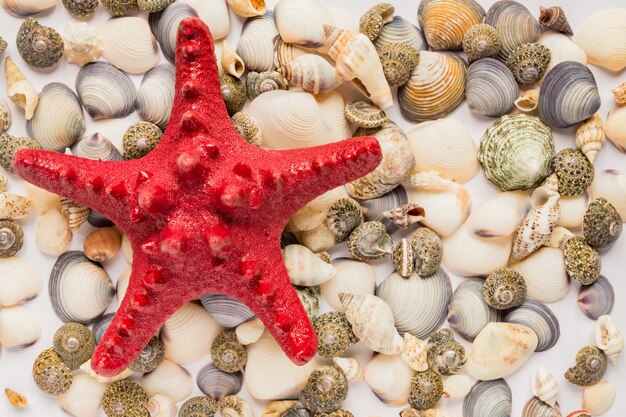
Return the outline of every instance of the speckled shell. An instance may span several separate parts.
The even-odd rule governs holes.
[[[427,45],[421,30],[400,15],[396,15],[390,22],[385,24],[377,38],[374,41],[375,48],[379,51],[385,46],[389,44],[398,43],[413,47],[416,51],[420,51],[428,49],[428,45]]]
[[[326,93],[333,90],[341,84],[343,80],[340,79],[333,66],[321,56],[316,54],[305,54],[296,58],[281,68],[282,74],[288,81],[302,88],[303,91],[315,94]]]
[[[451,328],[468,341],[473,341],[478,334],[488,323],[500,321],[501,315],[500,311],[491,308],[484,300],[482,296],[483,281],[479,279],[468,279],[461,282],[454,292],[448,310],[447,320]]]
[[[566,269],[571,278],[585,285],[590,285],[598,278],[601,266],[600,261],[600,257],[597,251],[587,244],[582,237],[574,236],[565,243],[564,250],[564,257]]]
[[[35,384],[44,392],[50,395],[60,395],[68,391],[73,381],[73,376],[71,370],[62,362],[60,357],[55,353],[53,348],[48,348],[41,353],[36,359],[33,365],[32,373]]]
[[[528,43],[519,46],[511,52],[507,60],[506,64],[513,74],[520,85],[527,85],[532,84],[541,79],[544,75],[551,60],[551,53],[548,48],[538,43]]]
[[[429,344],[407,332],[404,335],[404,346],[400,355],[403,361],[413,369],[420,372],[426,371],[429,367],[428,360]]]
[[[615,302],[615,292],[609,280],[601,274],[593,284],[581,286],[578,292],[577,301],[578,306],[585,315],[592,320],[596,320],[601,316],[610,314],[613,310]]]
[[[626,67],[626,30],[622,24],[626,16],[626,11],[622,9],[605,9],[597,11],[589,16],[577,29],[575,41],[586,53],[590,63],[607,69],[611,71],[620,71]]]
[[[1,36],[0,38],[0,56],[5,52],[8,46],[8,44]]]
[[[211,347],[211,357],[213,360],[216,367],[222,371],[231,373],[239,371],[243,369],[247,360],[247,355],[244,346],[239,343],[236,337],[234,330],[225,330],[217,335],[213,341]]]
[[[62,0],[62,4],[71,15],[78,17],[84,17],[91,16],[95,11],[99,3],[99,0]]]
[[[164,358],[164,344],[159,336],[153,336],[148,343],[142,350],[137,358],[129,365],[129,369],[135,372],[142,373],[152,372],[160,365]]]
[[[570,196],[575,196],[584,193],[592,183],[594,178],[594,167],[584,154],[579,149],[565,148],[558,152],[554,158],[553,163],[553,169],[558,178],[558,191],[561,195]]]
[[[48,68],[54,65],[61,59],[64,49],[64,45],[62,37],[57,31],[50,27],[40,25],[36,19],[32,18],[27,18],[21,25],[17,35],[16,44],[18,51],[23,59],[30,65],[37,68]]]
[[[415,272],[421,277],[427,277],[435,273],[441,264],[443,252],[441,240],[435,232],[426,227],[421,227],[414,232],[411,238],[411,246],[414,252],[415,264]]]
[[[466,364],[466,357],[465,348],[460,344],[454,340],[442,343],[432,344],[431,343],[427,354],[429,369],[433,370],[439,374],[445,376],[453,375],[458,373],[463,369]]]
[[[13,168],[13,160],[18,150],[25,149],[41,149],[41,146],[33,139],[29,137],[14,137],[6,133],[0,135],[0,165],[8,172],[12,174],[14,173]],[[0,217],[1,218],[7,218],[5,217]]]
[[[137,0],[101,0],[102,5],[108,10],[108,12],[114,16],[124,16],[139,11]]]
[[[486,303],[494,309],[503,310],[520,306],[526,298],[526,285],[523,277],[517,272],[506,268],[500,269],[490,274],[486,279],[483,286],[483,297]]]
[[[544,187],[538,187],[533,193],[531,199],[532,207],[526,216],[519,225],[515,233],[512,251],[512,256],[516,259],[521,259],[529,255],[543,245],[548,241],[559,220],[561,211],[558,201],[560,197],[558,193],[546,190]]]
[[[143,74],[152,68],[158,63],[160,55],[157,40],[152,36],[148,22],[144,19],[139,17],[122,17],[105,21],[99,28],[100,35],[103,40],[103,57],[110,63],[120,69],[130,74]]]
[[[130,126],[123,135],[122,142],[125,159],[137,159],[143,157],[156,147],[164,133],[155,125],[148,122],[139,122]]]
[[[583,234],[586,242],[591,246],[597,249],[605,248],[618,239],[622,231],[622,220],[616,209],[604,198],[600,197],[590,203],[584,216],[583,221]]]
[[[397,273],[406,278],[410,277],[414,270],[414,258],[415,256],[413,248],[408,239],[402,239],[395,247],[392,253],[392,261],[395,267]]]
[[[137,5],[141,11],[148,12],[150,13],[160,11],[168,7],[176,1],[174,0],[137,0]]]
[[[112,65],[102,62],[98,62],[83,66],[77,75],[75,84],[78,95],[86,111],[94,120],[126,117],[134,111],[134,104],[136,92],[135,86],[129,76]]]
[[[515,1],[509,0],[501,0],[493,4],[488,10],[483,23],[491,25],[497,30],[502,46],[498,56],[499,60],[506,61],[515,48],[526,43],[534,42],[538,39],[542,32],[541,26],[537,20],[525,6]]]
[[[582,151],[592,164],[603,145],[605,140],[605,134],[602,119],[598,112],[589,118],[581,122],[576,132],[576,144],[578,149]],[[607,121],[607,125],[610,118],[610,113]]]
[[[472,26],[481,22],[485,14],[484,10],[480,4],[474,0],[421,0],[418,10],[418,19],[420,26],[423,30],[428,44],[432,50],[456,50],[461,49],[463,37],[467,30]]]
[[[604,315],[599,318],[597,322],[595,332],[596,346],[600,348],[615,366],[617,364],[620,356],[624,348],[624,338],[621,333],[613,323],[611,317],[607,315]]]
[[[512,413],[512,395],[511,390],[505,379],[498,379],[491,381],[478,381],[472,388],[463,401],[463,417],[480,417],[488,415],[491,417],[510,417]]]
[[[157,125],[163,131],[169,122],[174,95],[175,72],[174,67],[170,64],[164,63],[153,68],[145,74],[137,91],[136,98],[134,104],[135,108],[143,120]]]
[[[419,53],[413,47],[403,44],[388,44],[377,50],[382,64],[385,77],[390,86],[397,86],[405,84],[409,79],[413,70],[419,61]]]
[[[90,359],[96,346],[96,342],[91,330],[79,323],[66,323],[57,329],[54,335],[53,344],[55,352],[59,355],[61,359],[70,369],[75,370],[79,368],[83,363]]]
[[[501,45],[498,33],[495,28],[486,24],[480,23],[472,26],[465,32],[462,43],[463,49],[467,56],[470,63],[481,58],[496,58],[501,48]]]
[[[418,205],[410,203],[392,209],[387,211],[383,212],[383,216],[392,222],[397,228],[406,228],[424,219],[425,215],[424,209]]]
[[[322,366],[314,371],[309,377],[306,385],[299,395],[299,399],[306,408],[315,413],[328,413],[340,408],[347,396],[348,392],[348,382],[342,370],[332,366]]]
[[[7,104],[4,100],[0,99],[0,136],[8,130],[12,123],[12,114]]]
[[[339,312],[327,312],[317,317],[312,323],[319,342],[318,347],[320,355],[328,358],[341,356],[345,350],[359,340],[353,331],[350,323],[344,314]]]
[[[260,146],[262,143],[262,133],[258,124],[254,118],[248,114],[243,112],[237,112],[231,117],[231,121],[240,136],[249,143],[256,146]]]
[[[560,337],[560,325],[557,318],[547,305],[541,303],[527,298],[518,308],[508,311],[503,317],[504,322],[526,326],[534,331],[538,339],[538,343],[535,352],[541,352],[546,351],[555,346]]]
[[[278,36],[278,32],[271,12],[264,15],[250,18],[246,20],[239,42],[236,49],[237,54],[244,60],[247,69],[253,71],[266,71],[274,68],[274,38]]]
[[[99,37],[98,30],[94,27],[90,26],[85,22],[68,23],[62,35],[64,43],[64,55],[66,60],[70,63],[75,63],[81,66],[91,62],[95,62],[100,55],[101,57],[103,50],[103,40]],[[81,1],[80,4],[86,4],[86,1]],[[99,2],[95,0],[96,6]]]
[[[468,70],[465,83],[465,92],[466,98],[471,110],[479,114],[492,117],[499,117],[509,112],[513,106],[519,94],[519,89],[516,80],[510,70],[498,60],[491,58],[483,58],[477,60],[471,64]]]
[[[374,41],[378,36],[384,24],[385,24],[391,21],[395,12],[395,8],[390,3],[379,3],[367,10],[361,17],[359,21],[359,31],[367,36],[370,40]]]
[[[348,243],[348,249],[353,256],[359,260],[370,260],[379,259],[388,256],[392,251],[392,239],[388,234],[384,225],[377,221],[369,221],[358,225],[350,235]]]
[[[329,229],[335,236],[337,243],[339,243],[347,240],[352,232],[361,222],[362,215],[360,206],[355,200],[348,198],[340,198],[330,206],[326,214],[326,222]]]
[[[229,115],[233,115],[242,109],[247,99],[246,87],[245,83],[229,74],[220,75],[221,92]]]
[[[440,376],[432,370],[427,370],[423,372],[419,372],[412,378],[410,392],[408,400],[409,404],[414,408],[420,410],[430,409],[436,406],[437,403],[443,395],[443,383]]]
[[[356,126],[370,129],[380,127],[387,123],[389,120],[384,111],[367,101],[359,100],[346,105],[344,109],[344,115],[349,122],[355,124]]]
[[[576,356],[576,364],[567,370],[565,374],[566,379],[573,384],[580,386],[589,386],[600,382],[606,371],[608,363],[607,358],[603,351],[599,347],[588,345],[580,349]]]

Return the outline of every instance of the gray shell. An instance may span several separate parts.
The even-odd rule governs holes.
[[[146,73],[137,92],[134,104],[135,108],[143,120],[157,125],[161,130],[165,130],[169,122],[174,97],[175,71],[174,67],[170,63],[165,63],[155,67]]]
[[[595,320],[604,315],[609,315],[613,310],[615,302],[615,292],[609,280],[601,274],[596,281],[589,285],[584,285],[579,288],[577,299],[577,303],[581,311],[590,319]]]
[[[82,138],[71,147],[71,151],[73,155],[78,157],[95,160],[110,161],[120,161],[124,158],[114,145],[105,137],[98,133],[92,134]]]
[[[514,49],[523,44],[537,41],[542,32],[541,26],[537,20],[527,8],[520,3],[510,0],[504,0],[494,3],[488,10],[483,23],[491,25],[498,31],[501,43],[501,49],[498,58],[503,61],[507,60],[509,55]]]
[[[541,352],[546,351],[552,348],[558,341],[560,337],[560,328],[559,321],[549,307],[542,303],[528,299],[520,307],[510,311],[502,318],[504,322],[522,325],[531,329],[537,334],[538,342],[535,352]]]
[[[503,378],[491,381],[478,381],[464,398],[463,405],[463,417],[511,417],[512,411],[512,395],[511,390],[507,382]]]
[[[558,403],[553,407],[539,399],[538,397],[533,397],[527,401],[522,411],[522,417],[563,417]]]
[[[413,47],[416,51],[427,50],[428,46],[421,30],[400,15],[396,15],[390,22],[385,24],[378,36],[374,41],[375,48],[379,51],[386,45],[394,43],[401,43]]]
[[[238,325],[255,317],[253,312],[241,302],[233,298],[219,294],[206,294],[200,297],[200,300],[205,308],[220,325],[226,328],[233,328],[238,326]]]
[[[353,256],[359,260],[373,260],[383,258],[392,253],[392,239],[386,231],[385,227],[382,223],[375,221],[370,221],[361,224],[354,229],[349,238],[348,245],[348,249]]]
[[[151,30],[161,47],[163,54],[170,62],[174,62],[176,46],[176,41],[179,24],[184,19],[188,17],[197,17],[198,15],[195,9],[191,6],[185,3],[180,2],[176,2],[164,10],[159,12],[149,14],[149,22]]]
[[[393,233],[397,228],[393,222],[383,214],[389,210],[402,206],[408,203],[408,197],[406,191],[402,185],[399,185],[389,192],[379,197],[366,200],[361,202],[362,211],[364,216],[367,221],[379,221],[385,225],[388,233]]]
[[[101,316],[94,321],[92,325],[92,331],[97,343],[99,343],[110,324],[115,316],[115,313],[108,313]]]
[[[471,342],[485,326],[491,322],[497,322],[501,320],[501,312],[492,308],[482,298],[483,279],[466,279],[461,282],[455,290],[449,306],[447,319],[450,327],[458,333],[465,339]]]
[[[509,112],[513,106],[519,94],[519,87],[511,71],[501,62],[492,58],[482,58],[472,63],[469,68],[466,77],[465,91],[466,99],[471,110],[479,114],[492,117],[499,117]]]
[[[76,78],[76,91],[86,111],[94,120],[118,118],[126,117],[134,111],[134,104],[136,93],[135,87],[129,76],[112,65],[104,62],[95,62],[82,67]]]
[[[218,401],[222,399],[223,397],[236,394],[241,390],[243,382],[243,373],[239,371],[232,373],[223,372],[216,367],[214,363],[210,363],[199,370],[197,375],[196,382],[201,391],[206,395]]]
[[[425,227],[421,227],[414,232],[411,239],[411,243],[415,256],[415,271],[419,276],[423,278],[435,273],[441,264],[443,253],[443,249],[440,237],[432,230]]]

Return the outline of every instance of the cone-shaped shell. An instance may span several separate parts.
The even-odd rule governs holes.
[[[513,106],[519,94],[519,90],[518,85],[511,71],[501,62],[492,58],[482,58],[472,63],[469,68],[466,77],[465,92],[466,98],[471,110],[479,114],[492,117],[499,117],[509,112]]]
[[[11,57],[7,57],[5,61],[7,96],[16,104],[20,107],[25,110],[25,118],[29,121],[33,116],[39,101],[39,96],[33,85],[29,82],[21,71],[14,62]]]
[[[605,133],[601,116],[597,113],[592,116],[581,123],[576,132],[576,146],[582,151],[592,164],[603,145],[605,140]],[[607,125],[611,117],[611,112],[607,120]]]
[[[512,252],[512,256],[517,259],[521,259],[529,255],[543,245],[548,242],[553,231],[557,225],[561,211],[558,202],[560,195],[552,191],[548,191],[543,187],[538,187],[533,193],[531,200],[533,207],[520,224],[515,234]]]
[[[613,323],[611,317],[605,314],[598,319],[595,332],[596,344],[599,348],[603,350],[607,357],[611,360],[613,364],[617,364],[620,356],[624,348],[624,338],[621,333]]]
[[[622,9],[605,9],[597,12],[589,16],[578,28],[576,34],[575,41],[586,53],[590,63],[614,71],[620,71],[626,67],[626,27],[622,24],[626,18],[626,10]]]
[[[481,22],[486,12],[479,3],[474,0],[421,0],[418,10],[418,19],[420,26],[423,30],[428,44],[432,50],[457,50],[461,49],[464,34],[470,27]]]
[[[509,0],[501,0],[493,4],[487,12],[484,23],[491,25],[497,30],[501,43],[501,49],[498,57],[503,61],[507,61],[508,57],[517,47],[526,43],[534,42],[538,39],[542,32],[541,26],[537,20],[525,6],[515,1]]]
[[[296,85],[301,87],[303,91],[315,94],[326,93],[333,90],[342,82],[339,78],[333,66],[327,62],[324,58],[319,55],[313,54],[305,54],[295,59],[282,68],[283,74],[287,80]]]

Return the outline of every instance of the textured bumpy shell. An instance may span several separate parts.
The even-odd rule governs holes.
[[[561,195],[570,196],[575,196],[584,193],[592,183],[595,175],[593,166],[586,156],[580,150],[569,148],[565,148],[557,153],[553,161],[553,165],[554,171],[558,178],[558,191]]]
[[[47,68],[56,64],[62,57],[64,50],[64,44],[61,35],[52,28],[40,25],[36,19],[32,18],[27,18],[22,24],[19,29],[16,41],[16,45],[19,52],[22,57],[28,64],[38,68]]]
[[[602,378],[607,370],[608,362],[607,358],[603,351],[596,346],[589,345],[584,347],[579,350],[576,356],[576,364],[567,370],[565,374],[566,379],[573,384],[580,386],[589,386],[598,383]]]
[[[584,285],[589,285],[594,283],[598,277],[600,272],[600,257],[597,251],[587,244],[582,237],[574,236],[565,243],[564,250],[564,257],[566,269],[571,278],[579,282]]]
[[[498,33],[495,28],[487,24],[479,23],[469,28],[466,32],[463,39],[463,50],[467,55],[470,63],[481,58],[496,58],[501,48],[501,45]]]
[[[520,46],[513,51],[509,56],[507,60],[507,66],[511,71],[520,85],[529,85],[541,79],[545,73],[551,60],[551,53],[548,48],[538,43],[528,43]]]
[[[527,289],[523,276],[517,272],[511,269],[501,269],[489,275],[486,280],[483,286],[483,297],[487,304],[498,310],[502,310],[517,307],[521,305],[526,297]]]
[[[609,245],[618,239],[622,231],[622,220],[619,214],[613,205],[608,202],[605,198],[601,197],[590,203],[584,216],[583,221],[583,234],[586,242],[591,246],[597,249],[603,248]]]

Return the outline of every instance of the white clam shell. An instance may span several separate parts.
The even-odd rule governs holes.
[[[527,193],[520,191],[510,191],[508,192],[500,192],[484,200],[473,209],[468,221],[470,223],[475,235],[484,238],[500,238],[512,235],[527,214],[530,209],[530,198]]]
[[[56,397],[56,401],[60,408],[72,416],[77,417],[97,417],[99,412],[102,399],[107,388],[108,384],[100,382],[94,378],[87,374],[78,374],[73,377],[72,383],[68,391],[61,395]]]
[[[40,252],[47,255],[58,256],[68,250],[73,236],[67,217],[61,213],[59,209],[54,208],[46,211],[37,224],[37,230],[35,238],[36,245]]]
[[[614,71],[620,71],[626,67],[626,28],[623,23],[626,18],[626,10],[620,9],[606,9],[595,13],[588,17],[579,27],[576,31],[575,42],[586,52],[589,63]]]
[[[366,382],[377,397],[387,405],[393,407],[398,407],[407,403],[411,385],[410,383],[415,371],[404,362],[399,355],[387,355],[379,354],[374,356],[367,366],[364,372],[364,377]]]
[[[38,92],[13,61],[11,57],[7,57],[5,62],[7,93],[7,97],[21,108],[25,110],[25,119],[30,120],[33,116],[39,100],[39,96]]]
[[[35,270],[27,263],[21,259],[16,257],[12,257],[5,259],[0,259],[0,307],[6,307],[28,301],[38,296],[41,291],[43,285],[43,281],[39,273]]]
[[[616,388],[614,384],[605,380],[603,380],[594,385],[585,387],[584,388],[582,400],[582,407],[586,410],[593,416],[601,415],[610,410],[614,403],[616,398]]]
[[[193,384],[192,377],[186,369],[168,360],[165,360],[152,372],[142,376],[139,383],[150,397],[159,394],[165,395],[175,401],[180,401],[188,397],[191,393],[193,389]]]
[[[427,343],[407,332],[404,335],[404,342],[403,349],[400,355],[402,360],[413,369],[419,372],[426,371],[428,368],[427,355],[429,347]]]
[[[479,279],[467,279],[460,283],[453,293],[451,301],[449,305],[447,319],[451,328],[457,332],[468,341],[472,341],[488,323],[501,321],[501,312],[490,307],[484,300],[482,294],[483,280]]]
[[[559,205],[561,208],[561,214],[557,226],[564,227],[570,229],[576,229],[582,226],[583,219],[587,206],[588,200],[585,194],[582,194],[577,196],[561,196],[559,200]]]
[[[587,54],[579,46],[574,43],[570,37],[562,33],[551,31],[545,31],[538,40],[537,43],[541,44],[550,49],[551,57],[550,63],[545,72],[546,75],[553,67],[562,62],[567,61],[572,61],[579,62],[583,64],[587,64]]]
[[[349,382],[357,382],[363,380],[363,371],[361,368],[360,364],[357,360],[352,358],[348,358],[334,357],[332,359],[334,364],[341,369]]]
[[[205,308],[195,303],[187,303],[175,312],[164,324],[161,330],[161,336],[164,344],[165,352],[165,358],[179,364],[184,364],[194,362],[209,354],[214,338],[222,331],[222,327],[212,318]]]
[[[155,66],[159,60],[159,54],[157,42],[151,32],[147,20],[137,17],[121,17],[106,21],[99,27],[100,35],[103,40],[103,56],[110,63],[120,69],[130,74],[143,74]]]
[[[5,348],[28,347],[39,341],[41,334],[41,327],[40,320],[37,314],[30,309],[22,305],[0,308],[0,345]]]
[[[556,377],[542,366],[538,366],[533,373],[531,381],[532,391],[533,395],[535,396],[552,407],[556,407],[556,403],[559,389],[559,385]]]
[[[594,180],[589,189],[589,196],[590,200],[594,200],[600,197],[606,198],[608,202],[612,204],[618,212],[625,223],[626,221],[626,173],[613,169],[596,172]]]
[[[91,364],[91,359],[90,359],[84,363],[79,367],[81,371],[95,379],[99,382],[104,383],[111,383],[125,379],[129,377],[133,372],[128,368],[122,371],[118,374],[114,376],[110,377],[105,377],[98,374],[92,369]],[[110,324],[110,322],[106,325]]]
[[[610,110],[606,120],[605,131],[606,136],[621,153],[626,153],[626,106],[619,106]]]
[[[11,14],[18,17],[25,17],[33,15],[55,7],[58,2],[55,0],[1,0],[2,6]]]
[[[320,365],[316,357],[303,366],[297,366],[286,356],[267,330],[257,342],[247,347],[247,353],[248,357],[245,382],[247,390],[252,397],[259,400],[269,400],[277,398],[289,398],[300,391],[306,384],[309,374]],[[273,381],[269,385],[268,381]]]
[[[443,398],[462,398],[466,396],[470,391],[474,384],[474,382],[469,376],[458,374],[460,375],[453,375],[448,377],[443,380],[444,389],[443,390]]]
[[[409,195],[409,201],[417,203],[425,210],[426,214],[425,219],[421,221],[421,224],[431,229],[442,237],[451,236],[464,223],[470,214],[471,206],[471,198],[469,192],[461,185],[454,183],[447,188],[438,190],[406,189]]]
[[[176,403],[171,399],[165,395],[161,394],[157,394],[149,399],[148,403],[146,406],[150,417],[176,417],[177,410]]]
[[[76,90],[82,104],[87,112],[94,120],[126,117],[134,111],[134,104],[136,93],[135,87],[129,76],[112,65],[102,62],[97,62],[92,64],[86,65],[80,70],[76,78]]]
[[[210,29],[213,39],[218,40],[226,37],[230,30],[230,18],[227,5],[226,0],[180,0],[181,3],[185,3],[191,5],[196,11],[198,15]]]
[[[90,26],[85,22],[80,22],[76,23],[68,22],[62,36],[64,43],[64,56],[69,63],[74,63],[80,66],[83,66],[90,62],[94,62],[102,55],[103,49],[103,41],[99,36],[97,28]]]
[[[156,66],[146,73],[137,92],[134,104],[135,108],[143,120],[154,124],[163,130],[169,122],[174,95],[175,71],[173,65],[167,63]]]
[[[550,238],[554,229],[557,225],[561,210],[558,202],[560,195],[556,192],[548,190],[544,187],[537,187],[531,197],[532,208],[523,220],[515,233],[512,250],[512,256],[516,259],[521,259],[529,255],[547,242]]]
[[[266,14],[260,16],[251,18],[246,21],[236,49],[237,54],[242,58],[247,70],[261,72],[273,69],[274,65],[274,39],[279,35],[272,14]]]
[[[319,285],[333,278],[336,272],[336,268],[332,265],[327,263],[305,246],[299,245],[287,245],[283,251],[283,258],[287,272],[293,285],[308,286],[314,286]]]
[[[282,0],[275,6],[274,13],[274,18],[276,22],[276,26],[281,37],[285,42],[316,48],[321,47],[326,39],[323,26],[326,24],[334,24],[333,16],[330,10],[319,0]]]
[[[266,328],[259,318],[254,318],[256,319],[249,320],[239,325],[235,330],[236,337],[240,344],[245,346],[254,343],[259,340],[263,333]]]
[[[538,342],[537,335],[529,327],[507,323],[489,323],[478,335],[474,341],[468,355],[467,370],[472,377],[484,381],[488,381],[506,377],[518,370],[530,357],[535,350]]]
[[[333,261],[333,266],[337,269],[334,278],[322,284],[320,288],[322,296],[330,305],[336,311],[343,312],[344,309],[339,299],[338,294],[342,292],[356,294],[374,294],[376,285],[376,276],[374,268],[367,263],[358,261],[353,259],[338,259]]]
[[[605,315],[598,318],[596,325],[595,333],[596,345],[603,350],[607,357],[611,360],[613,364],[617,364],[624,347],[624,338],[619,330],[614,325],[610,316]]]
[[[557,301],[565,297],[569,290],[569,278],[565,269],[562,251],[557,248],[545,247],[539,249],[529,256],[518,262],[511,265],[512,269],[518,272],[524,277],[527,288],[527,297],[541,302],[548,303]]]

